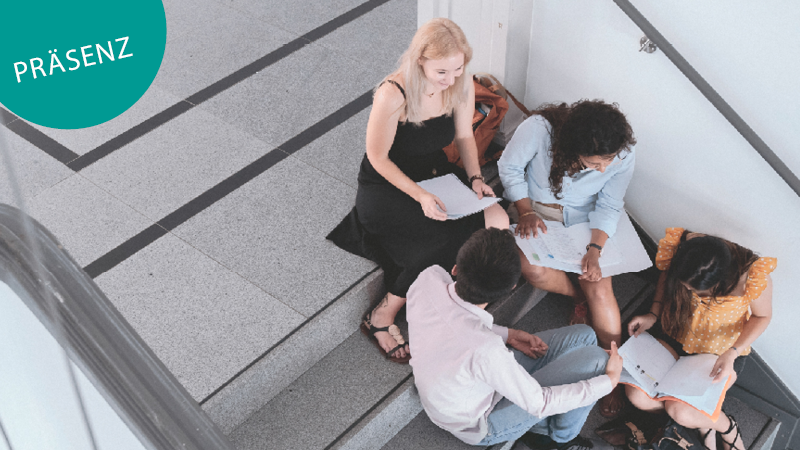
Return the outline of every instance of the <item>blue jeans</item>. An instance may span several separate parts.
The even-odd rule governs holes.
[[[550,347],[546,355],[538,359],[533,359],[514,349],[515,359],[544,387],[573,383],[604,374],[608,356],[604,350],[598,347],[594,331],[587,325],[576,325],[547,331],[536,334]],[[548,436],[558,443],[567,442],[578,435],[591,409],[593,404],[561,414],[539,418],[527,412],[504,397],[495,407],[488,416],[488,435],[477,445],[489,445],[517,439],[528,431]]]

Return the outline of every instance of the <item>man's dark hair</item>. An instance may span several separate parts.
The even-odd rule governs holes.
[[[463,245],[459,250],[456,261],[457,268],[455,289],[460,298],[472,304],[492,303],[508,296],[519,279],[521,272],[521,265],[513,234],[508,230],[490,228],[476,231]]]

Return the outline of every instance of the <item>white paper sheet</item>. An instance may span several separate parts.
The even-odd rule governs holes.
[[[432,194],[437,196],[445,205],[448,220],[452,220],[475,214],[500,201],[500,198],[494,197],[483,197],[480,201],[474,191],[465,185],[452,173],[442,176],[427,180],[422,181],[416,184]]]
[[[674,365],[676,361],[670,352],[657,340],[649,334],[645,332],[636,337],[632,337],[623,345],[618,350],[623,359],[623,367],[652,398],[661,390],[660,385],[664,378]]]
[[[668,374],[659,385],[658,390],[664,394],[675,396],[679,395],[692,396],[702,396],[713,384],[713,377],[709,376],[719,356],[712,354],[698,354],[694,355],[681,357],[670,370]]]
[[[516,236],[517,244],[531,264],[543,266],[574,273],[582,274],[580,262],[586,252],[585,247],[591,240],[591,231],[588,222],[577,224],[567,228],[559,222],[544,221],[548,228],[548,233],[539,235],[545,237],[524,239]],[[615,235],[607,241],[602,255],[599,260],[603,276],[612,276],[630,272],[637,272],[650,267],[652,263],[638,236],[627,214],[622,214]],[[558,246],[553,254],[550,241],[561,241],[563,235],[568,235],[572,243],[553,244],[552,248]],[[574,252],[572,256],[563,255],[558,251],[563,250]],[[511,225],[511,230],[515,230],[515,225]]]

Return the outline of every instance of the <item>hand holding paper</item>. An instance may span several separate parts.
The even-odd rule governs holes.
[[[453,173],[420,182],[417,184],[436,200],[426,200],[429,206],[441,208],[433,212],[429,211],[423,203],[423,209],[427,217],[433,218],[437,220],[456,219],[477,213],[501,200],[495,197],[484,197],[480,200],[476,193],[466,187]]]

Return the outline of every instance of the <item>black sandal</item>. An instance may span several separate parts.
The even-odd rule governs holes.
[[[403,357],[396,357],[395,353],[406,345],[406,343],[399,328],[394,324],[384,327],[374,327],[371,323],[371,311],[365,315],[360,328],[363,334],[371,338],[371,339],[384,357],[393,362],[401,364],[408,364],[410,358],[410,354]],[[375,336],[379,332],[387,332],[395,341],[398,345],[388,352],[385,351]]]
[[[733,450],[744,450],[737,447],[734,445],[739,438],[741,436],[738,423],[735,421],[734,417],[726,413],[725,414],[728,418],[730,423],[729,427],[726,431],[721,433],[717,432],[718,439],[729,446]],[[728,442],[728,441],[722,437],[732,432],[735,428],[736,434],[732,442]]]
[[[711,450],[705,443],[709,434],[713,431],[716,431],[712,428],[709,428],[702,436],[702,441],[703,447],[707,450]],[[716,439],[719,439],[718,435],[717,434]]]

